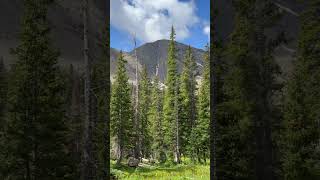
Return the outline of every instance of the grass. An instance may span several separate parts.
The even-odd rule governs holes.
[[[129,167],[125,165],[116,166],[114,161],[111,161],[111,173],[117,176],[118,180],[210,180],[210,168],[209,164],[204,165],[202,164],[178,164],[180,165],[168,164],[151,166],[147,165],[141,167],[133,168]]]

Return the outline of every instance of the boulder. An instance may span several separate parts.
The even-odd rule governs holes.
[[[165,163],[167,159],[167,157],[165,153],[163,151],[162,153],[161,151],[160,156],[159,162],[161,163]]]
[[[128,160],[128,166],[131,167],[137,167],[139,163],[139,160],[134,158],[135,157],[129,157]]]

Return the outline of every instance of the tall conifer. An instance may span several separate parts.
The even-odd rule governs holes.
[[[117,164],[120,164],[126,150],[132,148],[129,141],[132,136],[132,132],[133,125],[131,100],[130,87],[128,81],[128,77],[126,71],[125,64],[126,66],[126,61],[123,56],[122,52],[120,52],[119,57],[117,61],[117,70],[116,74],[115,81],[112,85],[112,90],[110,111],[111,115],[111,121],[110,125],[111,129],[111,136],[116,138],[117,152]]]
[[[10,112],[7,126],[6,141],[8,155],[7,160],[8,170],[6,176],[15,179],[73,179],[71,171],[71,164],[66,146],[66,140],[67,126],[64,121],[64,109],[63,105],[64,101],[63,96],[64,89],[61,77],[59,76],[60,72],[57,66],[58,53],[51,45],[51,40],[49,36],[50,31],[47,20],[47,12],[48,6],[51,1],[45,0],[27,0],[23,2],[25,8],[19,46],[12,52],[19,59],[12,67],[12,74],[9,89],[9,108]]]
[[[164,129],[165,145],[170,154],[168,155],[171,157],[178,157],[181,155],[177,152],[180,150],[176,148],[179,147],[178,142],[179,144],[179,139],[177,139],[177,132],[178,128],[177,126],[178,124],[176,120],[178,112],[177,103],[177,84],[178,79],[177,76],[176,51],[175,44],[175,31],[173,26],[172,25],[168,53],[167,70],[166,81],[165,85],[166,85],[164,101],[163,114],[164,112]]]
[[[189,46],[186,52],[183,69],[181,76],[180,96],[181,100],[181,111],[180,115],[181,129],[181,148],[183,153],[187,153],[187,149],[190,148],[190,143],[189,145],[188,141],[190,138],[191,132],[196,120],[196,78],[195,80],[196,74],[196,63],[192,53],[191,47]]]
[[[282,157],[283,177],[285,180],[320,179],[320,93],[320,65],[319,61],[320,57],[320,19],[319,15],[320,7],[320,1],[314,1],[308,2],[308,8],[305,10],[300,18],[301,25],[301,31],[299,37],[298,56],[292,76],[288,83],[286,90],[285,106],[284,111],[284,122],[283,126],[285,129],[283,133],[283,159]]]

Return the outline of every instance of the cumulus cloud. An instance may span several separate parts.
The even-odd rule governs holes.
[[[203,33],[207,35],[209,40],[210,38],[210,25],[205,25],[203,29]]]
[[[182,40],[190,36],[190,28],[198,23],[199,19],[196,14],[196,6],[193,0],[186,2],[182,2],[178,0],[111,0],[111,25],[123,31],[127,32],[131,34],[135,34],[138,39],[143,42],[149,42],[161,39],[167,39],[170,34],[170,30],[172,25],[175,27],[177,40]]]

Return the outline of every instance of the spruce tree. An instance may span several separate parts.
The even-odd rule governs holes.
[[[201,159],[203,159],[205,163],[209,155],[210,139],[210,133],[209,129],[210,123],[210,97],[210,83],[210,53],[209,48],[208,46],[204,56],[204,66],[203,71],[202,78],[199,91],[198,93],[197,114],[197,119],[195,122],[193,130],[192,128],[190,143],[192,146],[192,156],[198,157],[197,158],[200,163],[202,163]]]
[[[153,82],[152,86],[151,95],[150,97],[152,97],[151,100],[150,108],[148,114],[148,118],[150,122],[151,126],[150,127],[152,134],[151,140],[152,142],[151,148],[152,150],[152,154],[153,158],[160,160],[160,162],[164,162],[166,159],[164,152],[164,139],[163,134],[164,136],[163,127],[163,113],[162,115],[163,109],[163,90],[159,89],[161,88],[160,86],[161,84],[159,80],[159,77],[156,75]]]
[[[320,178],[320,93],[320,65],[319,61],[320,57],[320,20],[319,16],[320,6],[320,1],[313,1],[308,2],[308,6],[300,18],[301,26],[301,31],[299,37],[298,51],[293,73],[287,85],[284,110],[284,122],[283,143],[282,165],[283,169],[283,179],[288,180],[298,180],[307,179],[314,180]]]
[[[67,149],[66,134],[68,129],[64,121],[64,102],[63,95],[64,90],[63,83],[57,64],[58,52],[52,47],[49,35],[50,31],[47,20],[47,13],[48,5],[53,1],[41,0],[27,0],[23,2],[25,8],[20,39],[20,45],[12,52],[19,60],[11,67],[12,73],[8,91],[9,99],[9,119],[7,125],[6,137],[7,159],[7,163],[8,171],[3,178],[18,179],[73,179],[71,170],[72,168]]]
[[[141,73],[141,78],[139,82],[139,103],[138,107],[139,111],[139,118],[140,126],[138,130],[138,133],[140,133],[141,149],[142,155],[144,158],[148,158],[150,156],[151,152],[151,142],[150,121],[148,118],[148,114],[150,106],[150,81],[148,77],[146,66],[144,66]]]
[[[125,150],[132,147],[128,147],[130,141],[129,141],[132,136],[133,131],[132,130],[133,126],[131,97],[131,93],[125,66],[126,65],[126,61],[123,56],[122,51],[120,51],[119,57],[117,61],[117,69],[114,83],[112,85],[111,106],[110,104],[111,121],[110,125],[111,129],[111,137],[116,137],[117,153],[117,164],[120,164],[124,156]]]
[[[196,79],[195,81],[196,73],[196,63],[194,57],[193,58],[191,47],[189,46],[186,52],[184,63],[183,70],[181,74],[180,99],[181,101],[181,111],[180,115],[181,123],[181,145],[182,153],[188,153],[186,149],[190,148],[190,144],[188,143],[192,129],[194,126],[196,119]]]
[[[218,128],[221,138],[217,139],[218,157],[219,163],[218,174],[218,178],[227,177],[250,179],[274,179],[275,169],[273,164],[274,150],[272,135],[273,121],[275,109],[273,99],[276,86],[275,79],[278,74],[278,68],[273,59],[272,54],[277,43],[267,38],[265,34],[265,30],[274,25],[279,15],[277,9],[271,1],[260,1],[238,0],[234,4],[236,10],[235,25],[235,29],[231,35],[226,54],[227,64],[227,71],[223,85],[224,97],[223,101],[219,106]]]
[[[102,42],[98,44],[102,47],[102,55],[99,59],[97,63],[93,65],[92,82],[93,96],[96,100],[96,109],[97,117],[95,125],[94,134],[93,140],[96,148],[95,157],[97,161],[96,163],[97,169],[97,176],[103,178],[101,177],[106,177],[106,170],[107,166],[105,161],[107,161],[107,156],[109,155],[109,151],[107,150],[109,146],[109,137],[106,137],[109,130],[109,97],[109,75],[108,71],[109,67],[109,63],[107,60],[109,47],[108,36],[107,28],[104,28],[103,32],[103,36],[101,41]]]
[[[178,112],[178,108],[176,107],[177,103],[177,83],[178,80],[177,75],[176,53],[175,44],[175,31],[173,25],[171,29],[170,41],[168,51],[167,70],[165,86],[166,85],[163,110],[164,118],[164,129],[165,147],[168,151],[171,158],[176,157],[175,161],[178,161],[177,157],[179,158],[180,154],[178,153],[179,149],[177,149],[178,145],[179,139],[177,139],[177,134],[176,134],[178,129],[176,119]]]

